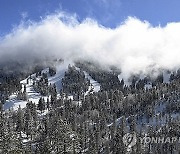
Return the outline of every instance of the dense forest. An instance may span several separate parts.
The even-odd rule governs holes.
[[[18,78],[5,77],[5,82],[1,82],[0,89],[1,93],[0,112],[0,153],[5,154],[84,154],[124,154],[128,153],[139,154],[175,154],[180,152],[180,142],[152,143],[142,142],[141,139],[147,136],[154,137],[180,137],[180,70],[174,71],[169,73],[169,81],[164,83],[164,75],[161,70],[156,78],[148,76],[141,78],[137,75],[133,75],[129,80],[131,84],[127,85],[124,80],[119,78],[120,70],[113,68],[106,70],[88,62],[77,62],[73,65],[69,65],[67,69],[64,73],[61,82],[61,88],[56,84],[51,83],[50,79],[58,77],[58,67],[52,65],[45,72],[43,68],[35,69],[28,75],[22,75]],[[25,107],[19,106],[17,110],[10,108],[8,110],[3,108],[13,93],[16,97],[16,99],[26,103]],[[36,103],[28,99],[27,91],[30,84],[32,89],[41,96]],[[131,147],[124,142],[124,137],[127,133],[136,134],[136,143]],[[96,90],[93,86],[92,80],[97,82],[100,86],[100,90]],[[23,85],[21,81],[24,77],[24,81]]]

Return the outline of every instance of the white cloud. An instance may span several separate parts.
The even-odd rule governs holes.
[[[21,15],[22,19],[26,19],[28,16],[28,12],[22,12]]]
[[[157,69],[161,68],[166,69],[174,69],[180,67],[180,42],[179,44],[180,36],[180,23],[170,23],[163,27],[154,27],[147,22],[134,18],[130,17],[116,28],[113,29],[104,27],[100,25],[95,21],[91,19],[86,19],[82,22],[78,22],[75,17],[62,12],[57,14],[48,16],[38,23],[32,22],[30,23],[32,24],[20,25],[9,34],[2,38],[0,44],[0,53],[1,57],[0,60],[5,57],[9,56],[13,59],[18,59],[28,57],[30,55],[34,55],[34,57],[41,56],[49,56],[54,55],[57,57],[70,60],[83,59],[96,61],[105,66],[114,65],[121,69],[126,76],[132,73],[139,73],[141,72],[146,73],[152,69]]]

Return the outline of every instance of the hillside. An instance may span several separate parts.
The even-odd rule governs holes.
[[[127,133],[135,132],[138,137],[144,137],[144,135],[158,136],[159,134],[167,136],[175,136],[179,134],[180,130],[179,120],[180,116],[179,112],[180,106],[180,76],[179,71],[163,71],[155,78],[143,75],[135,75],[128,79],[122,77],[120,71],[116,70],[104,70],[93,64],[90,65],[84,62],[80,62],[73,64],[55,62],[53,66],[45,68],[28,76],[20,82],[21,88],[15,92],[13,92],[3,104],[3,109],[1,108],[1,119],[2,126],[0,131],[1,137],[0,149],[1,153],[5,153],[25,151],[29,153],[96,153],[108,154],[113,153],[124,153],[128,149],[123,143],[123,136]],[[155,153],[158,147],[145,145],[139,142],[131,149],[136,153],[151,152]],[[171,144],[161,149],[165,152],[171,152]],[[177,143],[175,148],[178,152],[179,147]]]

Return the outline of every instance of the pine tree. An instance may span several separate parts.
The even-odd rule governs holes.
[[[32,141],[33,138],[33,133],[34,135],[33,130],[33,118],[31,114],[30,109],[26,108],[24,115],[24,130],[26,133],[27,137],[31,136],[30,137]]]
[[[45,111],[45,102],[43,98],[41,97],[39,100],[37,107],[39,111],[40,109],[41,113],[44,109]]]
[[[22,134],[23,128],[23,113],[20,105],[17,112],[17,117],[16,121],[17,119],[16,124],[16,129],[19,133],[21,137]]]

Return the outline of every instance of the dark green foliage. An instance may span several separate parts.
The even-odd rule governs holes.
[[[179,136],[180,132],[179,111],[180,107],[179,103],[180,97],[180,85],[179,72],[175,72],[170,83],[163,83],[163,78],[162,74],[156,79],[154,79],[154,86],[146,90],[143,86],[153,79],[147,78],[141,79],[137,76],[133,76],[130,80],[133,83],[129,86],[125,86],[124,80],[119,81],[115,68],[109,72],[101,70],[97,72],[95,70],[80,66],[80,70],[73,66],[69,66],[68,71],[66,72],[62,82],[63,88],[59,94],[55,84],[48,84],[47,74],[41,73],[34,81],[34,89],[46,97],[41,97],[36,105],[29,101],[24,109],[19,108],[17,111],[5,111],[0,110],[0,153],[36,153],[41,154],[62,153],[79,154],[77,153],[122,154],[127,153],[127,147],[123,142],[123,136],[127,133],[136,133],[137,137],[144,137],[145,135],[154,136],[162,135],[167,136]],[[151,153],[174,153],[179,151],[179,144],[151,145],[145,145],[137,138],[137,142],[132,149],[132,153],[142,154]],[[90,82],[86,79],[83,71],[87,71],[93,79],[97,80],[101,85],[101,91],[97,92],[87,92]],[[23,90],[19,90],[19,96],[26,92],[26,86],[23,86]],[[68,99],[69,94],[73,95],[75,99]]]
[[[87,80],[85,77],[84,72],[80,70],[81,71],[75,70],[77,69],[73,66],[70,66],[69,64],[68,71],[64,73],[66,74],[62,80],[63,92],[69,94],[73,95],[78,97],[88,90],[89,84],[88,78]]]
[[[56,68],[54,67],[49,67],[49,74],[50,76],[54,76],[56,73]]]
[[[37,109],[41,111],[41,113],[44,109],[45,111],[45,103],[44,98],[41,97],[39,100],[37,107]]]

